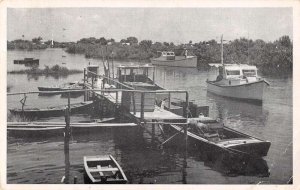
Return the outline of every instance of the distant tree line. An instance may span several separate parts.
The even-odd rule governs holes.
[[[149,62],[151,58],[159,56],[159,52],[164,51],[174,51],[176,55],[183,55],[183,51],[187,49],[189,54],[194,55],[198,57],[198,65],[203,68],[208,68],[208,63],[221,63],[220,43],[215,40],[205,41],[194,43],[190,40],[188,44],[182,44],[176,45],[172,42],[156,42],[154,43],[150,40],[144,40],[140,41],[135,37],[132,36],[117,42],[113,39],[106,39],[103,37],[97,38],[93,37],[87,38],[83,38],[76,42],[66,43],[62,43],[54,42],[54,46],[59,47],[66,47],[67,53],[82,54],[89,58],[108,58],[114,57],[114,59],[123,60],[134,60],[138,61]],[[265,74],[271,74],[275,73],[284,74],[292,74],[293,66],[293,43],[289,37],[290,36],[283,36],[273,42],[266,42],[262,40],[254,40],[243,38],[237,39],[224,43],[224,63],[245,63],[258,66],[260,70]],[[41,43],[42,39],[40,38],[35,38],[31,41],[21,40],[16,40],[7,43],[8,49],[41,49],[49,47],[51,40]]]
[[[10,50],[26,50],[28,51],[40,49],[45,49],[49,47],[59,48],[63,48],[70,44],[70,42],[61,42],[53,41],[53,46],[51,45],[52,41],[50,40],[43,40],[43,38],[41,37],[35,37],[37,38],[33,38],[30,42],[30,40],[18,39],[11,41],[7,41],[7,49]]]

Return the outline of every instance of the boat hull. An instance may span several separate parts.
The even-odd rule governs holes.
[[[225,157],[232,156],[243,158],[253,157],[258,158],[265,156],[266,156],[270,147],[271,143],[267,141],[263,141],[252,143],[239,143],[228,146],[228,147],[220,145],[220,144],[209,141],[188,131],[188,143],[189,147],[198,149],[199,150],[204,154],[211,160],[219,159],[217,158],[221,156],[221,155]],[[179,132],[181,128],[179,126],[175,125],[166,125],[168,126],[167,131],[171,132],[170,131],[174,134],[175,132]],[[229,128],[225,127],[224,128],[224,133],[234,133],[234,135],[239,135],[240,133]],[[183,143],[182,142],[183,136],[184,134],[183,129],[178,137],[179,138],[177,142]],[[245,135],[246,134],[241,134],[246,140]],[[252,137],[248,136],[250,137],[248,138],[254,138]]]
[[[261,104],[263,100],[263,95],[264,87],[266,83],[264,80],[240,85],[219,85],[212,81],[207,81],[207,91],[211,93],[225,97],[253,102],[259,103]]]
[[[104,156],[99,156],[101,155],[97,156],[84,156],[84,171],[85,169],[84,178],[84,183],[93,184],[123,184],[127,183],[127,178],[121,167],[114,158],[110,155]]]
[[[44,118],[51,117],[64,116],[66,107],[64,106],[60,107],[57,107],[41,109],[36,109],[38,108],[32,109],[24,109],[22,112],[22,109],[10,109],[10,112],[15,115],[24,115],[25,117],[32,118]],[[93,102],[91,101],[87,102],[84,102],[75,104],[71,104],[71,112],[72,114],[77,113],[83,113],[92,109]]]
[[[197,67],[197,57],[184,58],[186,57],[184,56],[176,56],[176,59],[174,60],[168,60],[157,58],[152,59],[151,62],[154,65],[160,66],[177,67],[193,68]]]

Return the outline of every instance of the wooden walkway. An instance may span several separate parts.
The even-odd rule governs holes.
[[[167,110],[161,108],[157,106],[155,106],[155,108],[153,112],[144,112],[144,119],[149,120],[154,120],[152,119],[159,120],[179,120],[186,119],[182,116],[180,116],[173,113]],[[132,113],[134,112],[129,112],[133,115],[138,118],[142,117],[141,116],[141,112],[136,112],[136,114]]]
[[[143,119],[148,120],[180,120],[185,119],[184,117],[173,113],[172,112],[161,108],[157,106],[156,105],[153,111],[144,111],[144,115]],[[102,97],[114,104],[121,105],[122,95],[122,91],[120,88],[120,91],[114,92],[97,92],[96,90],[95,95],[97,97]],[[129,113],[135,117],[135,118],[140,119],[141,117],[141,113],[140,111],[136,111],[135,113],[132,111]],[[97,90],[101,90],[101,85],[94,85],[94,87],[93,89]],[[90,89],[92,89],[92,85],[90,83],[86,83],[86,87]],[[114,88],[113,90],[119,90]]]

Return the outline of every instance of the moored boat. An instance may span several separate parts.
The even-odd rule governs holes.
[[[118,74],[117,78],[119,82],[138,90],[160,90],[164,89],[156,84],[155,83],[155,68],[156,67],[145,64],[147,65],[134,65],[124,66],[122,65],[117,67],[118,73]]]
[[[195,56],[187,55],[187,51],[186,51],[184,56],[176,56],[174,52],[170,51],[162,51],[160,57],[151,59],[151,63],[154,65],[160,66],[179,67],[184,67],[193,68],[197,67],[197,57]]]
[[[113,157],[114,156],[108,155],[101,155],[97,156],[84,156],[84,162],[85,178],[84,183],[105,184],[123,184],[127,183],[127,178],[121,167]]]
[[[188,137],[188,141],[191,146],[200,148],[211,156],[219,156],[220,153],[224,154],[232,154],[244,157],[261,157],[266,156],[270,147],[271,143],[268,141],[262,140],[252,136],[242,133],[231,128],[227,127],[213,119],[206,117],[202,116],[198,118],[196,123],[194,118],[190,123],[189,128],[187,133]],[[183,134],[182,126],[178,125],[167,125],[165,129],[175,132],[180,132],[182,136]]]
[[[74,82],[70,82],[58,85],[48,86],[43,87],[43,86],[38,87],[38,90],[41,91],[55,91],[72,90],[79,90],[83,89],[83,83],[76,81]]]
[[[257,70],[256,66],[252,66],[244,64],[214,64],[210,66],[215,66],[219,68],[219,75],[215,81],[211,81],[207,80],[207,91],[214,94],[226,97],[244,100],[252,102],[262,103],[263,99],[263,94],[265,86],[270,84],[268,82],[257,75]]]
[[[221,38],[221,64],[208,64],[211,66],[217,67],[219,71],[219,75],[217,76],[216,80],[207,80],[207,91],[214,94],[226,97],[262,104],[263,98],[263,94],[265,85],[270,85],[267,81],[257,75],[257,67],[253,65],[241,64],[224,64],[223,59],[223,35]]]
[[[66,105],[62,106],[53,107],[41,108],[28,108],[21,110],[23,109],[14,108],[16,109],[9,109],[9,110],[12,114],[19,115],[23,115],[30,118],[36,118],[34,117],[41,118],[59,116],[63,116],[65,113]],[[92,107],[93,101],[85,101],[87,102],[82,102],[78,103],[70,104],[71,113],[82,113],[91,109]]]
[[[14,64],[18,64],[33,65],[38,65],[39,63],[39,59],[29,58],[25,58],[22,60],[14,60]]]

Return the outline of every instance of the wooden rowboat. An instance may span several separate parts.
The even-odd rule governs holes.
[[[122,169],[115,159],[110,155],[100,155],[96,156],[84,156],[85,182],[86,183],[107,184],[123,184],[127,183],[127,178],[124,173]]]
[[[30,118],[41,118],[58,116],[62,116],[65,114],[64,111],[66,109],[66,105],[62,106],[55,107],[39,108],[33,108],[23,109],[25,110],[14,108],[16,109],[9,109],[9,110],[12,114],[19,115],[23,115]],[[70,105],[71,113],[83,113],[91,109],[92,107],[93,101],[88,101],[84,102],[76,103]]]

